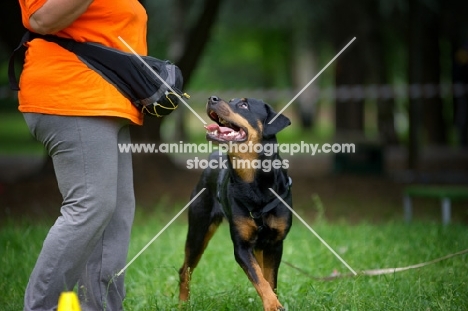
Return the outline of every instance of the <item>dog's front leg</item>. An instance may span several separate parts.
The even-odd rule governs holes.
[[[254,254],[254,243],[256,239],[257,231],[257,227],[251,218],[238,219],[231,224],[231,235],[234,245],[234,252],[236,261],[240,265],[255,288],[262,301],[263,305],[265,311],[271,311],[284,310],[270,284],[263,275],[262,270]]]
[[[235,258],[238,263],[242,268],[254,286],[262,301],[263,305],[265,311],[271,311],[284,310],[272,288],[267,280],[263,276],[261,268],[258,263],[253,254],[253,250],[250,248],[246,249],[241,246],[237,247],[236,245],[235,250]]]

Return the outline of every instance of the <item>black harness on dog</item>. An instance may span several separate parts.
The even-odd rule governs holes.
[[[263,217],[264,214],[266,214],[275,208],[281,201],[278,197],[275,196],[274,199],[264,206],[261,211],[256,211],[254,212],[249,209],[249,213],[252,219],[259,219]],[[287,191],[286,191],[281,195],[280,196],[282,200],[286,199],[290,193],[290,189],[292,184],[292,180],[289,176],[288,178],[288,182],[286,186]]]
[[[247,206],[244,205],[249,212],[250,217],[253,219],[258,227],[258,231],[261,231],[265,225],[263,216],[271,211],[278,206],[281,201],[276,195],[272,200],[265,205],[261,210],[253,210]],[[223,204],[222,197],[227,195],[226,193],[228,188],[228,184],[232,177],[232,173],[224,173],[222,177],[218,182],[217,188],[218,190],[217,194],[217,198],[218,202],[222,205]],[[292,183],[292,179],[288,175],[287,184],[284,185],[286,190],[280,196],[283,201],[290,195]]]

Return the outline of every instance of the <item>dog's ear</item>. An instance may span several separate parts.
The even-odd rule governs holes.
[[[269,105],[265,103],[265,107],[267,111],[267,117],[264,123],[263,136],[266,137],[270,137],[275,135],[283,129],[291,124],[291,121],[287,117],[282,114],[277,115],[277,114]]]

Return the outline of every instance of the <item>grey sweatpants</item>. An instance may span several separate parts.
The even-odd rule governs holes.
[[[80,305],[83,311],[110,310],[122,310],[122,302],[125,295],[123,274],[118,277],[113,277],[125,266],[135,207],[133,185],[131,153],[119,153],[118,143],[130,143],[129,125],[124,119],[105,117],[73,117],[25,113],[24,117],[32,134],[43,143],[52,158],[59,189],[63,198],[61,214],[49,231],[29,280],[25,295],[25,310],[56,310],[60,292],[73,290],[78,284]]]

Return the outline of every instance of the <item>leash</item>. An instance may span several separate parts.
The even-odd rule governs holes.
[[[283,261],[283,263],[292,268],[298,271],[312,279],[322,281],[329,281],[341,278],[345,278],[359,276],[361,275],[372,276],[390,274],[420,268],[440,262],[448,259],[468,253],[468,249],[467,249],[454,253],[425,262],[412,265],[404,267],[390,268],[376,269],[359,271],[357,275],[351,273],[341,274],[335,271],[331,275],[324,277],[318,277],[314,276],[309,272],[290,263],[291,262]]]

